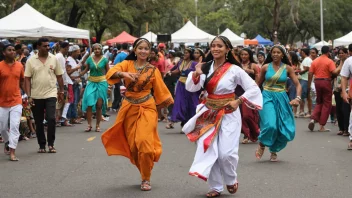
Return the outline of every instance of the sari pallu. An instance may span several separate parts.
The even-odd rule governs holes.
[[[159,161],[162,151],[161,142],[157,131],[158,115],[156,105],[167,106],[173,103],[172,96],[163,82],[160,72],[153,65],[149,65],[141,71],[141,74],[137,81],[132,82],[128,79],[124,79],[126,88],[125,96],[115,122],[113,126],[102,135],[102,141],[108,155],[121,155],[130,159],[131,163],[137,166],[141,174],[142,180],[150,180],[151,172],[155,162]],[[121,79],[111,79],[112,75],[117,72],[128,72],[137,73],[133,61],[123,61],[110,69],[106,76],[109,84],[117,84]],[[151,89],[153,89],[153,98],[151,95]]]
[[[193,92],[198,91],[204,86],[206,91],[206,99],[204,103],[198,105],[196,115],[189,120],[185,125],[182,130],[192,142],[197,142],[197,149],[194,160],[188,174],[197,177],[208,182],[211,189],[220,192],[223,190],[223,182],[227,185],[233,185],[237,179],[237,175],[236,170],[238,162],[238,153],[239,141],[241,130],[241,117],[239,109],[234,110],[223,106],[228,102],[235,99],[234,91],[237,85],[241,85],[244,88],[245,92],[241,97],[245,104],[252,108],[261,109],[262,100],[260,90],[255,83],[240,67],[226,63],[215,71],[212,64],[209,72],[210,76],[208,78],[203,74],[197,79],[192,78],[193,73],[190,73],[186,82],[186,89]]]

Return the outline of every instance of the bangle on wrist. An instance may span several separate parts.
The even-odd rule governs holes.
[[[242,104],[243,102],[242,98],[238,98],[237,100],[239,101],[239,104]]]
[[[123,72],[117,72],[117,78],[121,78],[119,79],[123,78],[122,73]]]

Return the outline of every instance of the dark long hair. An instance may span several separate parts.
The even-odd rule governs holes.
[[[226,62],[240,66],[240,62],[239,64],[238,62],[232,54],[231,51],[233,48],[233,47],[230,41],[227,37],[223,36],[217,36],[211,41],[210,45],[210,47],[216,38],[217,40],[217,38],[223,41],[225,45],[229,48],[229,52],[227,53],[227,57]],[[214,59],[214,58],[210,52],[206,58],[205,58],[204,62],[207,62],[202,65],[202,72],[207,75],[209,74],[209,71],[211,66]]]
[[[269,54],[264,62],[263,66],[264,65],[270,63],[274,62],[273,61],[272,56],[272,52],[274,48],[276,48],[280,50],[283,54],[284,55],[281,61],[283,63],[287,65],[291,66],[291,64],[287,56],[285,49],[279,45],[276,45],[272,47]]]
[[[190,60],[192,60],[193,62],[194,58],[194,50],[190,48],[185,48],[184,52],[185,51],[188,51],[190,54]]]
[[[296,66],[298,67],[300,63],[299,60],[298,55],[295,53],[297,52],[291,51],[290,50],[289,54],[291,58],[291,63]]]
[[[149,42],[150,41],[144,38],[138,38],[133,44],[133,51],[127,56],[125,60],[137,60],[137,57],[134,51],[143,41],[147,43],[150,49],[151,47],[151,43]]]
[[[201,56],[203,61],[205,59],[205,55],[203,51],[199,48],[195,48],[194,52],[195,51],[197,51],[195,50],[199,51],[200,55],[200,58]]]
[[[248,48],[244,48],[240,51],[239,58],[242,64],[241,53],[242,51],[246,51],[249,55],[249,61],[250,63],[254,63],[257,64],[257,63],[254,59],[252,50],[251,50]]]

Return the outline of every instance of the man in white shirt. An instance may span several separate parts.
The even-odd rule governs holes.
[[[304,112],[305,101],[308,100],[309,100],[310,93],[308,91],[308,75],[309,69],[313,61],[312,60],[309,56],[310,51],[309,50],[308,48],[305,48],[301,50],[301,56],[303,59],[301,66],[301,72],[300,70],[301,79],[299,80],[302,87],[302,93],[301,97],[302,99],[300,105],[300,109],[299,116],[302,117],[308,117],[310,118],[312,111],[312,105],[308,103],[307,104],[308,108],[308,112],[306,116]]]
[[[79,71],[81,67],[81,63],[77,61],[77,59],[80,54],[80,48],[78,45],[74,45],[70,47],[69,51],[70,55],[67,59],[68,74],[69,74],[73,82],[73,91],[74,99],[72,103],[70,104],[68,112],[67,117],[71,119],[71,124],[81,124],[81,120],[78,120],[77,112],[78,104],[80,100],[80,89],[81,91],[80,80]]]
[[[69,43],[67,42],[61,42],[60,45],[60,52],[56,54],[56,57],[62,69],[63,73],[62,77],[63,77],[64,84],[65,90],[65,103],[58,103],[57,101],[56,108],[56,120],[57,126],[61,126],[60,120],[61,118],[65,119],[64,123],[62,124],[65,126],[70,126],[66,117],[68,109],[70,104],[67,99],[67,98],[71,97],[69,95],[69,89],[72,89],[72,85],[73,83],[69,76],[68,75],[66,69],[66,57],[68,53],[69,47]]]
[[[348,79],[351,79],[352,75],[352,56],[345,60],[345,61],[341,71],[340,74],[342,78],[341,81],[341,93],[343,100],[347,103],[351,104],[350,100],[352,97],[352,93],[350,90],[348,94],[347,91]],[[350,113],[350,123],[348,132],[350,133],[349,137],[350,141],[348,145],[348,150],[352,150],[352,113]],[[348,48],[350,53],[352,53],[352,44],[350,44]]]

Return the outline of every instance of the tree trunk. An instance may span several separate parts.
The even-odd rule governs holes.
[[[80,6],[77,6],[76,2],[74,2],[70,12],[69,18],[67,24],[68,26],[72,27],[77,28],[81,18],[85,12],[86,11],[82,11],[79,7]]]
[[[133,33],[135,29],[135,28],[132,24],[125,20],[123,22],[127,25],[129,29],[129,33],[132,34],[133,34]]]
[[[96,36],[96,42],[99,43],[100,43],[104,32],[106,28],[105,26],[102,26],[98,28],[95,28]]]
[[[275,2],[273,14],[273,27],[272,32],[274,40],[274,44],[277,44],[278,42],[277,34],[276,36],[275,33],[276,31],[276,35],[279,29],[280,23],[280,12],[281,0],[275,0]]]
[[[11,3],[11,12],[10,10],[11,14],[15,9],[17,2],[17,0],[12,0]]]

